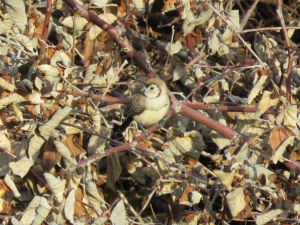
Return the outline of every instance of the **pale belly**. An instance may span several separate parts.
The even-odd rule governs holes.
[[[136,120],[135,121],[143,125],[144,126],[149,126],[158,122],[164,117],[169,110],[170,106],[168,105],[166,106],[165,106],[160,110],[159,111],[153,110],[145,110],[142,114],[132,117]]]

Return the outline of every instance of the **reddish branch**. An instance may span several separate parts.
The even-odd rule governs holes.
[[[203,53],[200,55],[198,55],[191,60],[185,67],[186,71],[187,70],[200,60],[207,54]]]
[[[199,103],[185,103],[184,105],[192,109],[203,110],[215,110],[225,112],[255,112],[259,109],[256,107],[252,107],[234,106],[222,106],[210,105],[206,105]],[[271,109],[269,109],[263,114],[269,114],[273,113]]]
[[[46,8],[47,10],[45,18],[43,31],[42,35],[42,39],[43,41],[41,42],[40,51],[40,57],[42,58],[45,52],[46,44],[48,36],[48,31],[50,19],[51,13],[51,8],[52,0],[47,0],[47,4]]]
[[[197,57],[198,54],[195,49],[195,45],[192,38],[191,34],[188,34],[186,37],[187,46],[191,55],[193,58]]]

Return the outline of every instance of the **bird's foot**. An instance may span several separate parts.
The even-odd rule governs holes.
[[[148,140],[151,138],[152,133],[150,132],[146,129],[140,124],[138,123],[139,128],[145,133]]]
[[[166,118],[164,118],[157,123],[157,128],[158,130],[164,127],[164,126],[166,122]]]

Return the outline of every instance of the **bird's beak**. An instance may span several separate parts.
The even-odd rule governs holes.
[[[145,92],[143,91],[146,91],[146,85],[144,85],[141,90],[141,91]]]

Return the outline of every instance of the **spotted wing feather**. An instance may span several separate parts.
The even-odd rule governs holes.
[[[144,96],[140,95],[138,96],[133,96],[132,101],[129,103],[124,111],[124,116],[126,117],[130,117],[138,115],[142,113],[145,109],[144,105],[142,101],[143,101]]]

